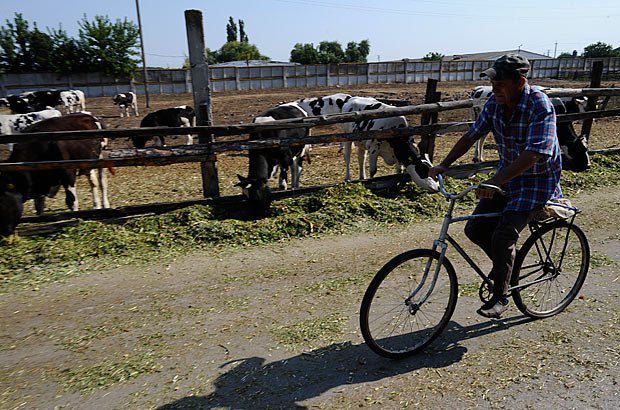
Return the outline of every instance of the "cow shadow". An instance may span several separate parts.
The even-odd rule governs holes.
[[[207,396],[188,396],[162,406],[158,410],[189,409],[235,408],[306,408],[296,403],[317,397],[331,389],[341,386],[371,382],[407,373],[424,368],[443,368],[460,361],[468,349],[459,343],[464,340],[476,338],[526,323],[532,320],[523,316],[517,316],[501,321],[489,321],[464,327],[452,320],[440,337],[424,352],[403,360],[391,360],[380,357],[371,352],[365,344],[337,343],[274,362],[268,362],[263,357],[249,357],[224,363],[220,368],[231,366],[230,370],[222,374],[214,381],[215,391]]]

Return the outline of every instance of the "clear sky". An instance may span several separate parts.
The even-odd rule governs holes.
[[[582,53],[584,46],[600,40],[620,48],[620,0],[587,1],[555,0],[521,0],[517,2],[478,0],[175,0],[140,0],[148,66],[179,67],[187,50],[183,11],[196,8],[204,13],[206,44],[213,49],[219,48],[226,40],[225,27],[229,16],[244,20],[250,41],[258,46],[261,52],[275,60],[288,61],[292,47],[298,42],[318,44],[321,40],[336,40],[345,46],[347,42],[369,39],[371,44],[370,61],[421,57],[430,51],[452,54],[522,48],[531,51],[554,55],[554,42],[558,43],[558,53],[575,49]],[[85,14],[90,18],[97,14],[137,21],[134,0],[0,0],[0,18],[2,22],[18,11],[29,21],[38,23],[40,28],[62,26],[72,35],[77,35],[77,21]]]

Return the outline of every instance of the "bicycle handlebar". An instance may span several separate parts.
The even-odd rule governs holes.
[[[439,183],[440,191],[447,199],[458,199],[462,198],[470,192],[479,188],[492,189],[505,196],[505,192],[499,187],[494,185],[483,183],[471,186],[459,193],[450,193],[446,191],[443,181],[443,174],[437,174]]]

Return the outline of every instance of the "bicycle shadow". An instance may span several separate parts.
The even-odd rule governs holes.
[[[440,337],[425,351],[410,358],[397,361],[383,358],[373,353],[363,344],[354,345],[350,342],[334,344],[282,360],[267,363],[265,358],[257,357],[245,358],[224,363],[220,368],[224,368],[234,363],[240,363],[227,372],[222,374],[214,381],[215,391],[207,396],[188,396],[162,406],[158,410],[187,409],[235,408],[305,408],[296,403],[312,398],[317,397],[329,390],[349,384],[358,384],[371,382],[411,372],[423,368],[442,368],[460,361],[467,349],[458,342],[507,329],[533,320],[523,316],[519,316],[500,321],[490,321],[464,327],[452,320]]]

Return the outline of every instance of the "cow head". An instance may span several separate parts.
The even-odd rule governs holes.
[[[14,233],[23,213],[23,196],[12,182],[4,176],[0,176],[0,237],[7,237]]]
[[[122,101],[125,97],[125,95],[123,94],[116,94],[112,99],[114,105],[120,105]]]
[[[9,96],[7,100],[11,109],[15,113],[19,113],[21,114],[36,111],[30,104],[28,96]]]
[[[134,147],[139,149],[144,148],[146,144],[151,138],[152,137],[144,136],[132,136],[130,138],[134,146]]]
[[[239,181],[235,186],[240,187],[244,196],[248,199],[251,207],[251,211],[258,217],[263,217],[267,215],[271,202],[271,192],[266,179],[260,178],[259,179],[242,177],[244,176],[237,174]]]
[[[9,103],[7,98],[0,98],[0,107],[4,106],[7,107],[9,106]]]
[[[562,153],[562,169],[578,172],[584,171],[590,168],[591,164],[588,152],[587,140],[584,137],[576,136],[573,130],[572,138],[560,141],[560,146]]]
[[[429,176],[429,171],[433,166],[428,155],[427,154],[417,156],[412,164],[406,167],[407,172],[415,183],[417,185],[428,192],[439,192],[439,183]]]

